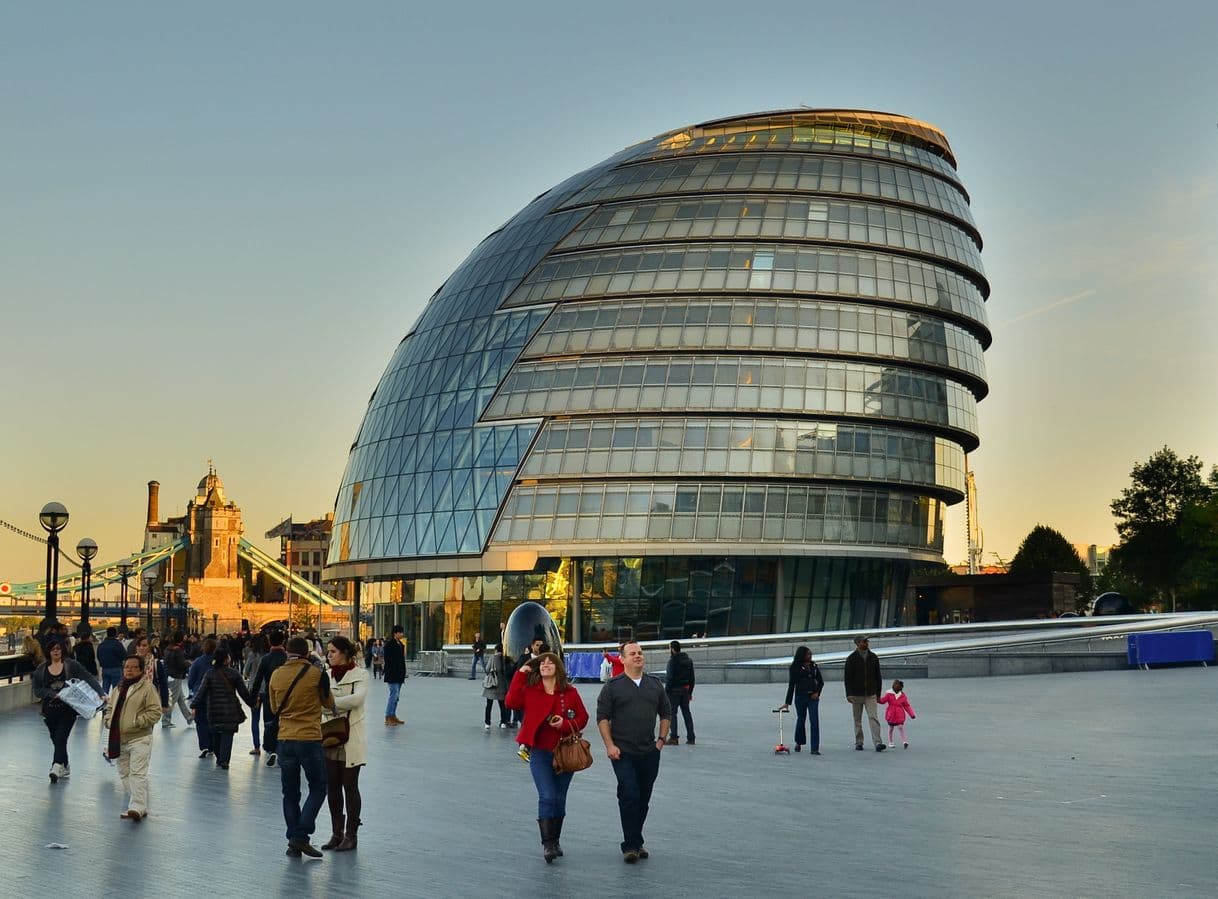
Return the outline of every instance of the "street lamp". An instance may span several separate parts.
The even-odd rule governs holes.
[[[175,586],[172,582],[166,581],[163,587],[165,598],[162,609],[163,626],[165,630],[168,630],[173,601]]]
[[[92,538],[84,537],[78,543],[76,549],[77,554],[82,560],[82,587],[81,618],[78,632],[89,631],[91,575],[91,561],[96,555],[98,551],[98,545]]]
[[[180,610],[179,615],[179,628],[183,630],[187,630],[187,612],[188,594],[185,588],[178,588],[176,591],[176,596]]]
[[[125,633],[127,629],[128,597],[128,579],[135,569],[135,565],[128,562],[117,564],[117,570],[121,577],[120,599],[121,609],[120,631]]]
[[[215,638],[217,637],[218,625],[218,613],[212,613],[213,621],[213,628],[212,637]]]
[[[49,502],[40,511],[39,520],[43,528],[48,532],[45,597],[46,609],[42,631],[57,623],[57,585],[58,571],[59,533],[67,524],[69,515],[64,505],[58,502]]]
[[[156,582],[157,576],[157,569],[154,567],[145,570],[142,576],[147,592],[148,600],[146,618],[146,629],[149,639],[151,639],[153,624],[153,588]]]

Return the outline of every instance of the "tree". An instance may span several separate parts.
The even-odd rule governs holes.
[[[1086,565],[1066,538],[1058,530],[1039,524],[1023,539],[1007,570],[1013,575],[1048,577],[1057,572],[1080,575],[1080,584],[1076,599],[1076,605],[1081,608],[1092,596],[1091,577]]]
[[[1211,472],[1209,485],[1202,478],[1202,462],[1195,456],[1182,459],[1165,446],[1144,463],[1136,464],[1131,473],[1131,483],[1111,505],[1121,543],[1114,552],[1124,573],[1176,610],[1181,592],[1193,586],[1205,561],[1205,525],[1203,517],[1199,525],[1189,524],[1215,495],[1218,476]]]

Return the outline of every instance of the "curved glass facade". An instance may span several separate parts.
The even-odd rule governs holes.
[[[570,641],[873,626],[894,621],[911,567],[941,557],[943,508],[964,496],[964,454],[978,445],[976,403],[987,393],[983,354],[991,339],[984,303],[990,289],[980,260],[981,240],[947,140],[935,127],[901,116],[852,110],[794,110],[729,118],[679,129],[635,145],[544,193],[481,244],[436,293],[393,355],[369,403],[337,495],[328,576],[359,581],[364,600],[378,605],[378,626],[401,620],[416,651],[492,632],[518,602],[545,602]]]

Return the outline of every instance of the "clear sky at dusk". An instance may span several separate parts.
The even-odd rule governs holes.
[[[162,516],[181,514],[212,457],[254,540],[288,513],[305,520],[331,510],[348,451],[377,378],[427,299],[481,239],[545,189],[631,143],[681,125],[738,113],[800,106],[866,108],[910,115],[940,126],[950,139],[984,239],[994,343],[986,355],[990,393],[980,404],[981,448],[973,454],[987,549],[1008,558],[1031,527],[1042,522],[1080,543],[1115,541],[1108,504],[1128,482],[1129,469],[1163,445],[1218,464],[1218,127],[1218,3],[982,3],[626,2],[607,4],[207,3],[6,3],[0,9],[0,342],[4,375],[0,395],[0,519],[38,533],[37,511],[54,498],[72,512],[64,543],[92,535],[106,561],[140,547],[147,480],[160,480]],[[0,529],[0,581],[41,578],[45,549]],[[963,504],[950,510],[947,561],[964,559]]]

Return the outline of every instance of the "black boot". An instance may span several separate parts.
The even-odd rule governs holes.
[[[564,853],[560,844],[561,833],[565,816],[552,819],[553,825],[553,844],[557,857],[563,857]]]
[[[333,850],[339,847],[343,839],[344,833],[344,816],[341,815],[336,818],[332,818],[332,835],[329,841],[321,845],[322,850]]]
[[[552,863],[557,856],[557,852],[554,845],[553,828],[553,823],[554,819],[548,818],[544,819],[538,818],[538,822],[542,845],[543,845],[543,856],[547,864]]]
[[[336,851],[342,852],[356,849],[358,844],[357,837],[357,832],[361,822],[357,819],[349,818],[347,824],[345,835],[340,843],[336,848]]]

